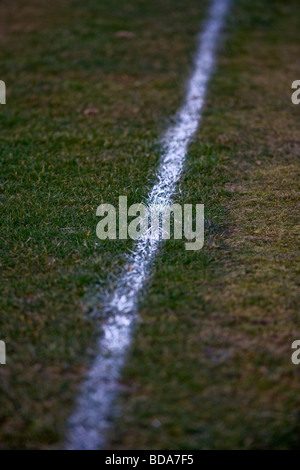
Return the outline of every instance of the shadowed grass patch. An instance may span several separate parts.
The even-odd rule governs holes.
[[[1,53],[1,79],[7,83],[7,104],[0,109],[1,177],[0,190],[1,212],[1,297],[0,338],[7,343],[7,366],[1,368],[0,449],[57,447],[64,438],[64,424],[72,409],[78,385],[82,380],[94,349],[98,325],[86,318],[86,307],[82,300],[89,289],[96,291],[109,287],[107,278],[119,270],[130,243],[99,242],[96,237],[96,209],[101,202],[116,204],[119,195],[127,195],[130,204],[140,202],[147,193],[159,156],[157,142],[167,122],[179,105],[195,39],[207,3],[179,0],[150,2],[142,0],[132,2],[87,0],[39,1],[3,1],[0,6]]]
[[[299,73],[296,37],[299,27],[298,2],[265,2],[237,0],[229,24],[231,37],[220,55],[220,67],[211,85],[204,118],[197,140],[191,147],[180,199],[185,202],[204,203],[206,208],[206,242],[204,250],[198,253],[185,253],[183,244],[168,243],[157,268],[149,289],[149,295],[142,305],[141,322],[124,378],[125,392],[120,404],[120,412],[111,441],[112,449],[299,449],[299,370],[291,362],[291,344],[300,334],[299,311],[299,151],[298,127],[299,109],[291,105],[291,84]]]

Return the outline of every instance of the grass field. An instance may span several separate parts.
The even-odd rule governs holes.
[[[96,207],[102,202],[116,203],[119,195],[127,195],[130,203],[140,202],[149,190],[160,154],[159,138],[183,100],[185,82],[190,70],[195,42],[208,2],[191,0],[78,1],[4,0],[0,2],[1,78],[7,83],[7,105],[0,108],[1,170],[1,294],[0,339],[7,343],[7,366],[0,367],[0,449],[58,449],[65,437],[65,424],[73,408],[76,393],[94,353],[98,327],[89,316],[90,299],[113,284],[114,275],[119,271],[131,242],[100,242],[96,237]],[[300,337],[299,298],[299,108],[291,104],[291,83],[299,77],[298,33],[300,25],[298,1],[266,0],[235,0],[219,52],[219,68],[211,83],[203,123],[189,153],[186,170],[177,202],[206,204],[206,247],[199,253],[185,251],[183,242],[167,242],[140,308],[141,319],[123,379],[123,389],[108,446],[113,449],[254,449],[299,449],[300,415],[299,369],[291,363],[291,343]]]

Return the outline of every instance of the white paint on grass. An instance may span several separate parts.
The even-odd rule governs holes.
[[[151,239],[142,239],[137,242],[134,250],[127,260],[129,269],[116,281],[117,287],[104,306],[108,319],[103,328],[103,333],[99,340],[97,356],[93,363],[85,381],[82,385],[74,414],[69,421],[69,432],[67,449],[88,450],[104,448],[106,440],[112,409],[119,387],[120,376],[131,344],[133,331],[137,318],[137,308],[140,295],[150,275],[153,262],[162,242]],[[175,124],[169,128],[163,140],[163,151],[157,174],[157,180],[148,197],[147,204],[150,208],[153,204],[171,205],[182,172],[189,145],[197,130],[200,122],[208,83],[214,70],[218,40],[229,5],[229,0],[212,0],[208,19],[199,38],[199,47],[194,61],[195,65],[194,71],[188,83],[185,102],[175,118]]]

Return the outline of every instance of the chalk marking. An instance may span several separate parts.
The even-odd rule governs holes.
[[[127,260],[130,270],[125,272],[116,282],[117,287],[106,303],[104,308],[109,319],[103,327],[103,333],[99,340],[97,356],[93,363],[81,388],[74,413],[69,420],[69,434],[66,448],[72,450],[94,450],[104,448],[106,441],[112,409],[118,391],[121,374],[131,343],[134,326],[138,318],[137,311],[138,302],[141,293],[150,275],[153,262],[162,241],[147,239],[138,240],[134,250]],[[213,0],[210,9],[209,16],[203,31],[199,36],[199,46],[194,61],[195,66],[194,71],[188,83],[185,102],[176,116],[175,124],[170,127],[163,138],[163,150],[157,174],[157,180],[146,201],[149,208],[154,204],[170,205],[174,195],[183,170],[183,166],[187,153],[188,147],[197,130],[202,117],[202,112],[208,83],[214,70],[219,36],[229,7],[230,0]]]

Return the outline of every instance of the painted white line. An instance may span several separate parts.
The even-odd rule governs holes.
[[[138,240],[133,253],[127,259],[130,270],[125,272],[117,281],[117,288],[107,301],[105,308],[109,319],[103,327],[103,334],[99,340],[97,356],[80,391],[75,410],[69,421],[69,434],[66,448],[70,450],[92,450],[104,448],[109,427],[109,421],[118,390],[121,373],[131,344],[133,329],[137,319],[137,311],[138,301],[145,285],[151,274],[151,268],[161,242],[153,239]],[[148,197],[147,205],[157,204],[170,205],[182,173],[188,147],[198,128],[201,118],[208,83],[214,70],[218,41],[230,0],[212,0],[208,19],[199,38],[199,45],[195,60],[195,69],[188,83],[185,102],[176,117],[175,124],[168,129],[163,141],[163,152],[157,174],[157,180]]]

